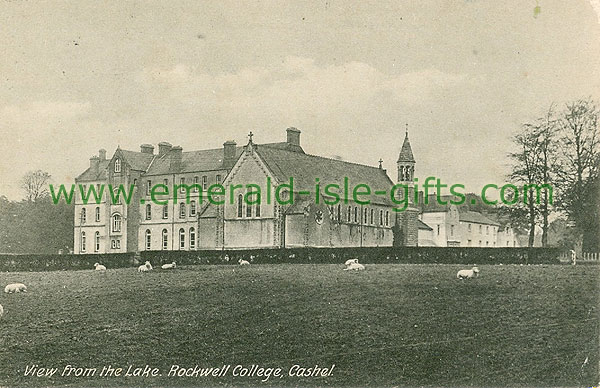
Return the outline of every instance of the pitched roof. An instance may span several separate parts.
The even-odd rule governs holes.
[[[151,162],[155,155],[147,153],[119,149],[123,157],[132,169],[140,171],[146,171]]]
[[[432,228],[421,220],[419,218],[418,220],[418,229],[424,230],[428,230],[432,231],[434,229]]]
[[[499,226],[499,223],[488,218],[482,214],[478,212],[463,210],[459,209],[459,221],[465,222],[469,222],[483,224],[494,225]]]
[[[223,164],[224,153],[223,148],[205,150],[182,152],[182,160],[179,168],[175,170],[171,165],[171,160],[174,151],[172,150],[159,158],[157,157],[151,165],[146,174],[147,175],[160,175],[174,173],[182,173],[202,171],[206,171],[223,170],[227,169]],[[236,161],[244,148],[240,146],[236,148]]]
[[[99,162],[99,167],[97,172],[92,171],[91,167],[89,167],[81,174],[75,178],[78,181],[90,181],[103,180],[107,179],[107,168],[110,161],[108,160],[104,160]]]
[[[408,136],[408,132],[406,132],[406,134],[400,153],[398,158],[398,162],[415,162],[410,143]]]
[[[344,179],[348,177],[349,197],[352,198],[352,189],[359,184],[365,184],[369,186],[372,194],[376,191],[385,191],[387,195],[379,195],[363,196],[364,201],[368,199],[372,203],[395,206],[388,196],[393,183],[384,170],[377,167],[364,165],[307,154],[303,152],[296,152],[270,145],[258,145],[256,151],[260,156],[277,179],[283,182],[288,182],[293,177],[294,191],[305,191],[314,192],[317,178],[319,179],[321,189],[324,193],[324,187],[329,184],[336,184],[340,186],[338,192],[343,198]]]

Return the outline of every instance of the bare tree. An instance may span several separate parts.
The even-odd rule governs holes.
[[[48,173],[40,170],[28,172],[22,179],[21,182],[21,187],[25,192],[25,197],[28,201],[33,202],[45,197],[49,194],[48,187],[49,182],[51,177]]]

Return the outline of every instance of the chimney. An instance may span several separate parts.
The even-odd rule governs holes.
[[[162,156],[169,152],[171,150],[172,146],[170,143],[166,142],[161,142],[158,144],[159,150],[159,156]]]
[[[300,146],[300,135],[301,131],[293,127],[291,127],[286,130],[287,134],[287,143],[291,145]]]
[[[99,168],[100,158],[96,156],[94,156],[90,158],[90,167],[91,171],[97,174],[99,172]]]
[[[237,142],[229,140],[231,141],[226,141],[223,145],[224,153],[223,160],[223,164],[224,168],[228,169],[232,168],[236,161],[236,143]]]
[[[150,154],[153,155],[154,150],[154,146],[150,144],[142,144],[140,147],[142,153]]]
[[[170,164],[171,170],[178,171],[181,169],[182,159],[182,152],[183,150],[181,146],[174,146],[176,147],[172,147],[170,155]]]
[[[105,161],[106,159],[106,150],[104,149],[100,149],[99,152],[99,160],[101,161]]]

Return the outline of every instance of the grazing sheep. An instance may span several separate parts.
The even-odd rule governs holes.
[[[463,279],[477,277],[479,272],[478,268],[475,266],[470,270],[462,270],[458,271],[457,276],[458,279]]]
[[[95,263],[94,266],[96,271],[105,271],[106,269],[106,267],[105,266],[98,263]]]
[[[146,261],[146,263],[138,267],[138,272],[147,272],[153,269],[149,261]]]
[[[345,262],[345,266],[348,266],[354,263],[357,264],[358,264],[358,259],[350,259]]]
[[[149,270],[153,270],[153,268],[150,262],[148,261],[146,261],[145,264],[148,269]]]
[[[250,265],[250,261],[249,263],[248,261],[241,259],[238,260],[239,265],[243,265],[242,266],[246,265]]]
[[[165,270],[170,269],[175,269],[176,267],[176,262],[173,262],[169,264],[164,264],[160,267]]]
[[[347,271],[348,270],[365,270],[365,266],[357,262],[353,262],[348,265],[343,270]]]
[[[20,283],[14,283],[6,286],[4,290],[5,293],[10,293],[27,292],[27,288],[24,284]]]

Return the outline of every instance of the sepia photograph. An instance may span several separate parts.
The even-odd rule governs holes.
[[[0,387],[391,387],[600,387],[600,0],[307,1],[275,0],[170,1],[0,0]]]

